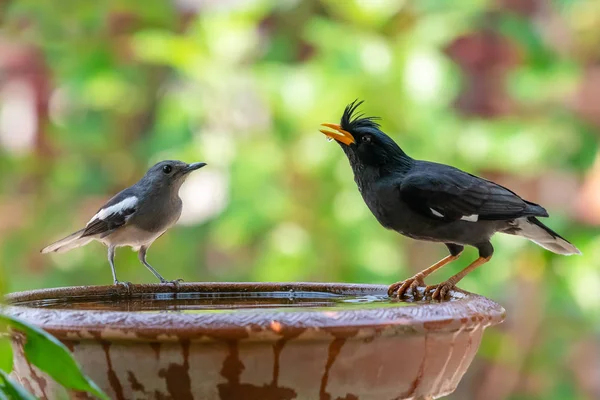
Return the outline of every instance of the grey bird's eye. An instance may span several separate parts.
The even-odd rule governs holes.
[[[166,174],[168,174],[172,172],[172,167],[170,165],[166,165],[162,167],[163,172]]]
[[[363,143],[370,143],[371,141],[372,140],[370,135],[366,135],[361,138],[361,139]]]

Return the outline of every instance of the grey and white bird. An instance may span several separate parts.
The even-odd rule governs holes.
[[[142,179],[132,186],[120,192],[110,199],[90,220],[84,228],[42,249],[41,253],[64,252],[83,246],[94,240],[100,241],[108,247],[108,259],[112,272],[114,284],[123,284],[128,287],[127,282],[119,282],[117,278],[114,263],[115,248],[129,246],[138,253],[139,260],[163,283],[175,283],[180,280],[166,281],[146,260],[146,253],[151,244],[177,222],[180,217],[182,209],[182,201],[179,196],[179,189],[186,179],[190,172],[203,167],[207,163],[199,162],[190,164],[174,160],[168,160],[157,163],[149,169]]]

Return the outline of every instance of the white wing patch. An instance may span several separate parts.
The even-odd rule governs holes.
[[[430,209],[433,214],[434,215],[438,217],[443,218],[444,216],[444,215],[437,211],[432,208],[430,208]]]
[[[479,215],[475,214],[471,214],[473,215],[465,216],[461,217],[461,221],[462,220],[470,222],[477,222],[478,220]]]
[[[138,197],[132,196],[125,199],[118,203],[102,209],[95,215],[90,220],[87,225],[88,225],[92,222],[97,219],[104,220],[111,215],[119,213],[123,210],[134,207],[138,201]]]
[[[461,221],[462,220],[470,222],[477,222],[478,220],[479,215],[475,214],[470,215],[461,217]],[[434,216],[441,217],[439,218],[443,218],[445,217],[443,214],[436,210],[432,208],[430,208],[430,210]]]

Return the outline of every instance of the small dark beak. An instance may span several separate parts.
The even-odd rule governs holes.
[[[320,131],[328,137],[336,140],[337,141],[349,146],[350,144],[355,143],[355,139],[350,133],[342,129],[339,124],[334,124],[326,123],[321,125],[334,130],[334,132],[322,129]]]
[[[183,172],[188,173],[201,168],[207,165],[206,163],[202,162],[196,162],[198,163],[193,163],[188,165]]]

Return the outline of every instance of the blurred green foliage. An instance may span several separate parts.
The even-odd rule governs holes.
[[[65,388],[92,394],[97,398],[103,400],[109,400],[108,396],[89,378],[81,372],[80,367],[73,358],[68,348],[50,334],[17,318],[4,315],[0,315],[0,321],[3,336],[0,340],[3,346],[11,340],[10,336],[19,334],[23,336],[23,353],[28,363],[42,371]],[[12,365],[3,365],[0,371],[0,398],[10,400],[30,400],[36,398],[7,375],[12,371]],[[2,362],[8,361],[12,364],[12,354],[2,354]]]
[[[445,163],[495,179],[549,208],[549,225],[577,244],[585,256],[566,258],[551,254],[525,240],[506,236],[493,239],[497,253],[489,264],[466,277],[460,286],[500,301],[508,310],[508,323],[486,335],[479,358],[455,396],[462,399],[477,398],[477,388],[492,383],[498,368],[507,370],[497,398],[528,399],[593,398],[572,357],[578,346],[600,347],[600,239],[596,225],[577,204],[588,204],[582,189],[598,159],[598,125],[585,109],[600,110],[600,99],[579,98],[583,88],[600,84],[589,79],[600,55],[600,3],[591,0],[463,1],[312,0],[225,2],[177,1],[61,1],[18,0],[3,6],[1,82],[23,79],[35,88],[38,116],[30,145],[11,149],[11,131],[1,132],[26,118],[14,111],[0,116],[0,214],[0,260],[10,291],[68,285],[109,284],[112,276],[101,244],[46,258],[37,253],[41,247],[82,226],[108,197],[139,179],[149,165],[167,157],[210,164],[185,186],[183,223],[154,243],[148,259],[167,279],[287,281],[300,280],[388,283],[407,277],[445,255],[444,246],[418,243],[383,229],[370,214],[355,187],[347,161],[335,143],[327,143],[318,130],[320,122],[337,122],[345,105],[356,98],[364,99],[363,112],[381,117],[382,126],[411,156]],[[155,281],[131,251],[119,250],[115,261],[120,279],[137,282]],[[429,279],[438,282],[467,265],[476,254],[469,249],[461,259]],[[0,92],[0,110],[8,109],[18,90]],[[477,39],[477,34],[488,29],[502,39]]]

